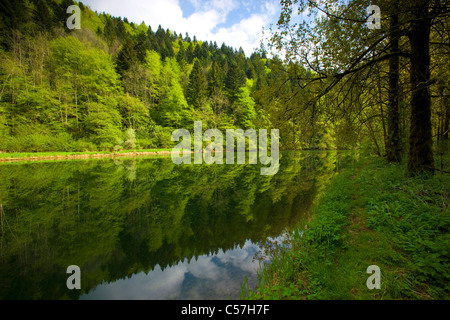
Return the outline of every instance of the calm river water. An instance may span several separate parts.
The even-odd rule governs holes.
[[[278,239],[283,233],[296,227],[309,216],[315,200],[320,196],[336,172],[356,156],[352,152],[286,152],[281,154],[279,173],[273,176],[261,176],[259,165],[174,165],[170,158],[143,158],[0,164],[0,299],[237,299],[246,276],[251,287],[256,284],[259,263],[254,257],[264,239]],[[69,265],[78,265],[81,271],[81,289],[68,290],[66,283],[69,276],[66,272]]]

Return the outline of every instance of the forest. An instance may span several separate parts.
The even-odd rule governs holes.
[[[250,240],[268,250],[257,253],[270,258],[272,263],[260,266],[256,288],[234,274],[225,280],[242,281],[241,299],[449,299],[449,197],[450,67],[450,3],[446,0],[281,0],[279,21],[264,33],[269,36],[252,52],[197,37],[163,25],[155,29],[145,23],[96,11],[81,2],[70,0],[1,0],[0,7],[0,299],[76,299],[93,292],[105,282],[113,284],[139,273],[166,269],[195,260],[242,247]],[[262,176],[258,168],[240,162],[232,166],[178,166],[165,155],[145,157],[144,153],[174,148],[172,133],[179,128],[193,132],[196,121],[201,121],[204,129],[279,130],[280,170],[276,175]],[[83,268],[82,291],[66,290],[66,265],[77,264]],[[366,285],[366,267],[375,264],[382,269],[381,289],[370,291]],[[81,28],[68,29],[68,7],[75,5],[81,10]],[[64,153],[81,155],[108,155],[112,159],[64,159]],[[214,277],[208,290],[221,291]],[[25,154],[21,162],[8,163],[18,154]],[[279,246],[269,239],[287,236]],[[54,154],[65,161],[42,158]],[[232,265],[223,263],[220,276]],[[187,271],[184,284],[193,283]],[[228,287],[236,297],[240,289]],[[40,161],[30,163],[30,153]],[[376,4],[379,12],[368,7]]]
[[[368,28],[367,1],[352,1],[348,4],[332,1],[281,1],[282,10],[278,24],[271,30],[269,43],[261,43],[261,48],[251,53],[211,41],[204,41],[188,34],[179,34],[168,26],[160,26],[155,30],[143,23],[129,22],[126,17],[113,17],[108,14],[95,12],[81,2],[48,0],[7,0],[0,3],[0,150],[4,152],[85,151],[112,151],[174,147],[170,134],[177,128],[192,129],[194,120],[202,120],[207,128],[276,128],[280,130],[280,145],[283,150],[308,150],[361,149],[368,153],[384,157],[392,163],[408,158],[408,170],[412,173],[435,171],[433,152],[443,152],[448,141],[449,125],[449,9],[447,1],[417,1],[413,3],[401,0],[380,1],[381,29]],[[66,25],[68,6],[77,4],[81,11],[81,29],[70,30]],[[313,24],[301,23],[294,9],[308,12],[315,19]]]
[[[171,133],[176,128],[193,128],[193,119],[202,119],[207,128],[248,128],[269,126],[269,112],[257,107],[258,91],[268,85],[272,62],[264,55],[254,54],[248,59],[242,49],[237,50],[222,44],[204,42],[162,27],[154,30],[143,23],[138,25],[123,18],[95,13],[80,2],[82,29],[70,31],[65,25],[68,15],[65,10],[74,2],[40,1],[7,1],[2,3],[1,34],[1,135],[0,150],[14,152],[115,150],[141,148],[166,148],[172,146]]]

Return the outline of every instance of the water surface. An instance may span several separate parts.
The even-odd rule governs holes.
[[[258,262],[253,259],[262,241],[268,238],[276,238],[308,218],[315,200],[324,190],[336,172],[355,156],[351,153],[325,152],[282,152],[279,172],[273,176],[260,176],[260,165],[174,165],[169,158],[156,158],[110,159],[0,165],[0,299],[236,299],[246,276],[251,287],[255,285]],[[66,270],[72,264],[81,268],[81,290],[68,290]]]

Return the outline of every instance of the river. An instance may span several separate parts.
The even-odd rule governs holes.
[[[251,288],[256,284],[259,261],[254,257],[266,239],[278,239],[286,232],[307,223],[315,202],[338,171],[356,157],[353,152],[281,152],[279,172],[273,176],[261,176],[259,165],[174,165],[170,158],[132,158],[0,164],[0,206],[1,210],[0,259],[0,299],[237,299],[246,277]],[[81,289],[69,289],[66,284],[68,278],[67,267],[73,265],[80,266]]]

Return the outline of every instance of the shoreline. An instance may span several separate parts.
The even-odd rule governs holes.
[[[29,162],[36,161],[41,161],[50,160],[48,161],[67,160],[97,159],[108,158],[128,157],[149,156],[170,156],[172,151],[164,150],[156,151],[140,151],[118,152],[109,152],[105,151],[91,152],[66,152],[68,154],[64,154],[65,152],[29,152],[31,153],[23,152],[16,152],[12,153],[8,152],[4,153],[0,152],[0,163],[11,162],[18,162],[25,161]],[[284,152],[319,151],[351,151],[349,150],[279,150]],[[2,157],[3,154],[11,154],[11,157]],[[22,156],[13,156],[15,155],[24,155]],[[195,153],[193,150],[191,153]],[[55,155],[51,154],[55,153]]]
[[[143,151],[141,152],[112,153],[82,153],[78,154],[56,155],[39,155],[39,153],[35,156],[13,157],[4,158],[0,158],[0,162],[36,161],[49,160],[61,160],[84,159],[94,159],[109,158],[113,159],[119,157],[126,157],[149,156],[167,156],[171,154],[171,151]]]
[[[441,174],[436,174],[432,177],[409,177],[404,174],[406,163],[388,164],[383,160],[367,157],[356,164],[343,169],[334,178],[313,210],[312,219],[306,227],[302,225],[287,238],[283,244],[268,251],[272,262],[259,267],[260,281],[256,288],[250,288],[244,281],[241,291],[241,300],[377,300],[408,300],[412,299],[429,300],[448,299],[448,275],[445,271],[447,264],[449,218],[447,213],[449,180]],[[368,266],[378,266],[382,276],[379,290],[371,290],[366,283],[369,279]],[[450,161],[447,155],[446,164]]]

